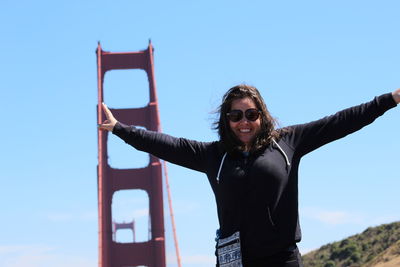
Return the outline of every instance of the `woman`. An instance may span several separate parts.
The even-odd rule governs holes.
[[[199,142],[181,138],[176,138],[165,134],[143,130],[117,122],[105,104],[102,105],[108,119],[99,125],[100,129],[111,131],[136,149],[144,151],[176,164],[206,173],[216,199],[220,226],[218,248],[217,266],[241,266],[241,260],[244,267],[293,267],[302,266],[300,255],[296,245],[301,239],[298,211],[298,168],[301,157],[323,145],[352,133],[371,123],[386,111],[400,103],[400,89],[388,94],[381,95],[370,102],[341,111],[331,116],[309,123],[287,127],[282,129],[275,129],[275,122],[268,111],[262,97],[256,88],[248,85],[239,85],[230,89],[224,96],[219,111],[219,120],[214,124],[221,140],[213,142]],[[231,248],[240,251],[228,254],[223,247],[226,241],[230,241]]]

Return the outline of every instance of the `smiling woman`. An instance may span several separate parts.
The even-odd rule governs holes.
[[[229,89],[224,96],[219,111],[219,120],[213,125],[218,131],[220,140],[212,142],[199,142],[182,138],[177,138],[161,133],[125,125],[117,121],[104,103],[103,107],[108,120],[99,125],[100,129],[111,131],[138,150],[144,151],[171,162],[206,174],[216,198],[220,228],[217,232],[217,266],[226,267],[238,266],[251,267],[267,266],[288,267],[296,267],[303,266],[297,244],[301,239],[298,208],[298,171],[301,158],[308,153],[326,144],[359,130],[370,123],[400,102],[400,89],[377,97],[369,102],[340,111],[333,115],[308,123],[290,126],[282,129],[275,129],[276,122],[271,116],[258,90],[254,87],[246,85],[239,85]]]
[[[218,130],[221,141],[227,151],[231,152],[235,150],[242,150],[246,151],[257,150],[263,147],[270,142],[272,138],[278,138],[280,133],[275,130],[276,122],[269,112],[261,95],[256,88],[248,85],[238,85],[227,91],[219,108],[219,118],[214,124],[214,129]]]

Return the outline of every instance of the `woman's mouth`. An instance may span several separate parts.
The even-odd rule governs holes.
[[[248,133],[252,130],[248,128],[242,128],[238,130],[240,131],[238,132],[244,133]]]

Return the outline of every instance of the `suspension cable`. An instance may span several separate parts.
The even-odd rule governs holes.
[[[167,162],[163,161],[163,165],[165,176],[165,181],[167,190],[169,209],[170,215],[174,241],[178,267],[181,267],[181,260],[180,256],[178,243],[176,230],[175,223],[174,214],[172,205],[172,201],[169,183],[167,168],[166,163]]]

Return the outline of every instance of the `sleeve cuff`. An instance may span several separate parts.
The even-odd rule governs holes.
[[[379,99],[381,103],[384,106],[388,109],[392,108],[397,106],[397,104],[394,99],[392,93],[388,93],[380,96]]]
[[[136,128],[132,126],[126,125],[120,122],[117,122],[114,127],[112,133],[117,136],[124,140],[127,138],[134,128],[135,130]]]
[[[122,127],[121,123],[117,121],[117,122],[114,126],[112,132],[113,134],[117,135],[118,132],[122,130],[123,127]]]

